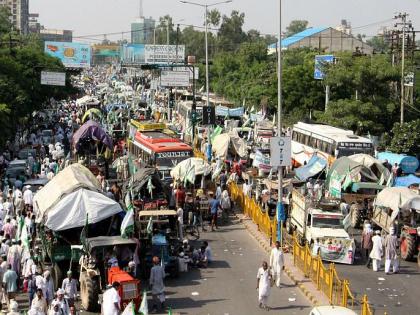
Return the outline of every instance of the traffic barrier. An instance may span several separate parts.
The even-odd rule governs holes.
[[[311,279],[318,289],[326,295],[331,305],[338,305],[350,308],[353,308],[355,304],[355,299],[351,291],[348,279],[340,279],[334,263],[330,263],[328,267],[325,266],[319,253],[312,255],[311,249],[308,244],[301,245],[294,234],[290,246],[292,248],[293,260],[294,265],[300,269],[307,278]],[[239,186],[235,183],[231,182],[228,187],[231,198],[258,227],[258,229],[262,232],[269,238],[271,243],[276,242],[277,230],[277,222],[276,218],[271,219],[267,212],[262,210],[255,200],[255,199],[244,195]],[[373,315],[373,312],[368,302],[368,298],[365,294],[361,302],[361,315]]]

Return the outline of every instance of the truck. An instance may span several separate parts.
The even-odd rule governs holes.
[[[320,254],[321,258],[326,261],[336,262],[346,264],[354,264],[355,242],[349,235],[345,229],[343,224],[344,216],[339,207],[340,201],[335,199],[326,199],[316,200],[308,195],[301,189],[294,188],[292,192],[292,202],[289,216],[286,221],[286,229],[289,234],[294,233],[301,243],[307,243],[310,247],[313,255]]]
[[[410,261],[416,258],[420,268],[420,195],[406,187],[388,187],[381,191],[377,196],[374,202],[374,206],[372,220],[375,225],[381,228],[383,237],[389,233],[392,226],[399,237],[401,258],[406,261]]]

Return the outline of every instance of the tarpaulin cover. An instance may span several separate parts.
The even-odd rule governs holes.
[[[202,175],[206,176],[211,173],[211,166],[204,160],[200,158],[189,158],[179,163],[172,169],[170,173],[172,178],[176,180],[184,180],[184,178],[187,174],[189,170],[193,167],[195,168],[195,169],[194,173],[196,177],[198,175]]]
[[[395,219],[400,209],[403,210],[415,209],[420,212],[420,195],[419,195],[407,188],[403,187],[388,187],[381,191],[377,196],[373,205],[388,208],[390,208],[395,211],[392,214],[391,218]]]
[[[141,168],[130,178],[128,187],[129,187],[134,190],[138,190],[142,188],[146,183],[151,175],[152,175],[156,172],[156,168]]]
[[[307,179],[317,175],[324,170],[327,164],[326,160],[315,155],[313,155],[309,161],[308,164],[295,169],[295,174],[297,178],[303,181],[307,180]]]
[[[233,109],[223,106],[217,106],[215,111],[217,116],[221,116],[226,117],[224,116],[235,117],[242,117],[244,114],[244,107],[233,108]]]
[[[99,192],[89,190],[81,188],[62,198],[48,213],[45,224],[50,230],[59,231],[85,226],[87,219],[89,224],[97,223],[106,219],[122,211],[120,204]]]
[[[239,136],[236,130],[233,130],[228,133],[224,133],[219,135],[214,138],[212,145],[212,149],[215,153],[217,157],[226,158],[230,144],[232,144],[232,147],[238,155],[239,157],[243,158],[247,157],[247,147],[245,141],[241,138]]]
[[[39,191],[34,197],[33,203],[38,222],[41,222],[42,218],[47,215],[47,212],[52,208],[66,195],[80,188],[84,188],[95,191],[100,191],[101,189],[99,182],[89,169],[78,163],[70,165],[60,172]]]
[[[78,151],[80,148],[80,141],[83,139],[90,139],[99,141],[106,145],[109,149],[113,149],[113,145],[111,137],[102,129],[99,123],[92,120],[89,120],[78,129],[74,134],[72,140],[73,145]]]
[[[409,187],[410,185],[419,184],[420,184],[420,178],[412,174],[410,174],[410,175],[396,178],[394,184],[395,187]]]
[[[390,173],[388,169],[383,165],[381,161],[369,155],[365,154],[356,154],[354,155],[348,156],[348,158],[365,166],[369,168],[377,177],[383,179],[379,182],[384,183],[389,179]]]
[[[413,173],[417,170],[419,166],[419,162],[417,158],[413,156],[410,156],[402,154],[398,154],[390,152],[382,152],[378,153],[378,159],[382,161],[387,160],[392,166],[396,163],[400,166],[402,171],[407,174]]]

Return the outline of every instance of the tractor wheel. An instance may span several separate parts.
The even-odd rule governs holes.
[[[86,311],[91,312],[97,312],[100,308],[98,303],[99,295],[99,287],[98,280],[94,278],[93,279],[86,276],[84,276],[80,284],[81,294],[81,302],[82,306]]]
[[[51,276],[53,280],[54,286],[56,288],[60,288],[62,284],[63,276],[62,270],[60,266],[56,263],[54,263],[51,269]]]
[[[416,243],[415,236],[407,233],[404,229],[401,233],[400,241],[401,257],[404,260],[409,261],[413,259],[416,248]]]
[[[363,218],[362,220],[362,214],[361,210],[357,208],[353,208],[351,214],[351,227],[354,228],[360,228]]]

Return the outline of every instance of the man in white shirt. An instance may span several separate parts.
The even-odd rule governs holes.
[[[105,291],[103,295],[102,310],[102,314],[105,315],[119,315],[121,309],[120,307],[121,299],[118,293],[118,290],[120,286],[120,282],[114,282],[111,288]]]
[[[179,229],[179,238],[182,239],[183,239],[183,210],[182,208],[178,208],[177,213]]]
[[[284,257],[282,249],[279,241],[276,241],[275,246],[271,251],[270,256],[270,266],[272,271],[273,277],[274,277],[276,281],[276,285],[278,288],[280,287],[281,273],[284,267]]]
[[[77,280],[73,278],[72,277],[72,271],[69,270],[67,273],[67,278],[63,280],[62,284],[62,288],[64,291],[68,300],[69,304],[69,306],[73,306],[77,296]]]
[[[25,187],[26,189],[23,194],[23,198],[24,202],[26,208],[31,207],[32,207],[33,201],[33,193],[30,188],[32,187],[29,185],[28,185]]]

